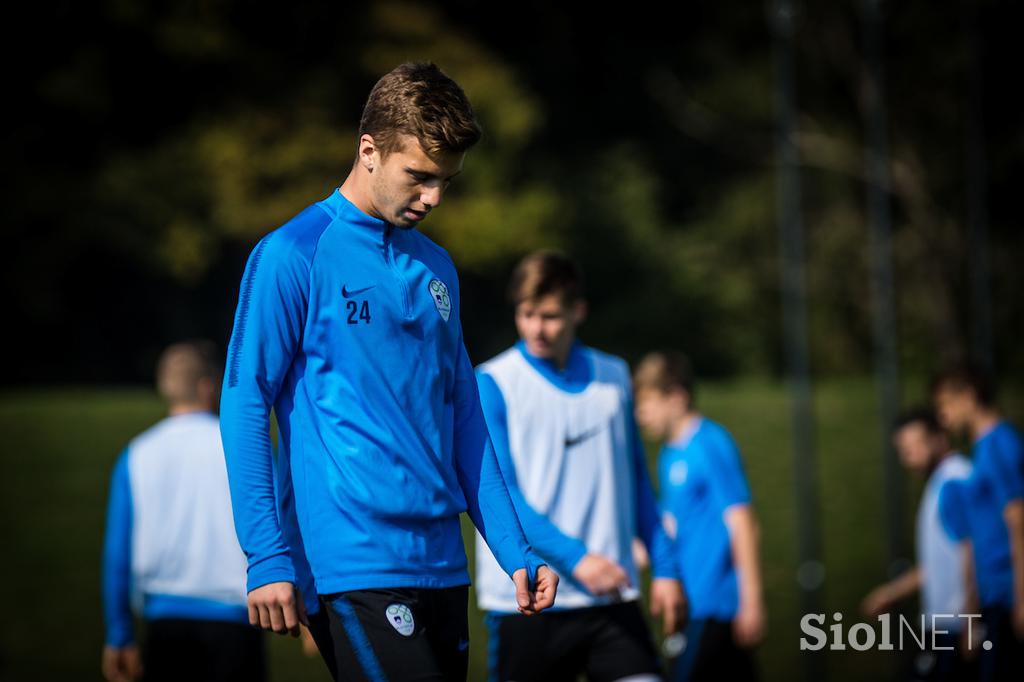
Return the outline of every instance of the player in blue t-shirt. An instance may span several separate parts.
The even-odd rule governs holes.
[[[683,650],[674,660],[672,680],[751,680],[757,676],[752,648],[761,640],[766,625],[758,551],[758,528],[740,455],[733,438],[722,426],[700,414],[695,407],[693,373],[688,359],[680,353],[659,352],[646,355],[634,373],[637,420],[648,436],[664,443],[659,460],[660,497],[666,527],[675,540],[678,560],[690,603],[690,621],[684,633]]]
[[[984,373],[972,368],[962,368],[943,373],[933,383],[932,396],[941,421],[950,431],[968,434],[973,441],[973,469],[970,477],[960,485],[947,484],[940,497],[940,514],[948,533],[956,540],[970,541],[986,639],[993,646],[982,649],[980,663],[982,680],[1014,679],[1024,667],[1024,444],[1019,433],[996,409],[991,381]]]
[[[373,88],[362,114],[355,160],[344,184],[257,243],[243,275],[221,402],[221,427],[238,539],[248,558],[248,608],[253,625],[297,636],[305,607],[311,632],[334,679],[464,680],[468,663],[468,573],[459,516],[466,511],[515,587],[516,609],[531,615],[552,605],[558,580],[526,542],[488,435],[473,371],[463,340],[457,272],[449,254],[414,228],[436,206],[481,133],[464,91],[433,64],[405,63],[384,76]],[[281,434],[276,460],[271,451],[269,416],[273,408]]]

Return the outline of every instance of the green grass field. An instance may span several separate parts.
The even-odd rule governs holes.
[[[0,626],[0,680],[98,679],[103,632],[99,588],[99,567],[108,479],[113,461],[130,438],[163,416],[157,397],[147,389],[11,390],[0,396],[0,426],[5,437],[6,470],[0,504],[6,559],[0,563],[8,608]],[[866,380],[827,381],[816,388],[817,446],[820,480],[822,542],[826,571],[824,612],[843,611],[847,625],[857,617],[857,605],[864,592],[885,576],[883,473],[873,384]],[[769,616],[768,637],[758,652],[764,679],[791,680],[801,672],[799,619],[801,615],[796,581],[796,525],[788,403],[782,386],[765,382],[745,381],[702,386],[699,398],[704,413],[729,427],[742,449],[762,526],[764,572]],[[830,652],[824,662],[830,680],[893,679],[900,663],[893,653]],[[273,681],[326,680],[320,660],[303,658],[297,641],[273,636],[270,651]],[[472,642],[470,680],[485,680],[486,634],[478,611],[471,607]],[[1008,413],[1020,423],[1024,404],[1019,391],[1003,395]],[[905,513],[909,533],[919,483],[908,480]],[[910,387],[905,396],[912,401],[919,387]]]

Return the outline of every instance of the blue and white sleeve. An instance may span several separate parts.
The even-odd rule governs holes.
[[[459,351],[455,375],[454,408],[454,452],[458,479],[466,499],[469,515],[503,570],[510,576],[520,568],[526,568],[531,585],[535,579],[537,568],[544,563],[533,550],[525,536],[496,457],[481,408],[478,390],[472,367],[464,346],[460,329],[458,345]]]
[[[991,446],[990,459],[992,473],[991,484],[999,506],[1003,509],[1012,502],[1024,499],[1024,453],[1021,441],[1014,432],[1009,429],[1005,429],[997,434]]]
[[[133,513],[128,464],[128,451],[127,447],[116,461],[111,478],[103,549],[102,572],[102,588],[106,635],[105,643],[109,646],[120,648],[131,644],[134,639],[131,606],[131,566]]]
[[[509,445],[506,405],[502,393],[493,378],[484,372],[477,371],[476,375],[483,413],[501,472],[506,482],[511,499],[529,541],[539,554],[561,574],[566,576],[570,575],[578,562],[588,552],[585,544],[580,540],[564,533],[544,515],[536,511],[525,498],[519,485]]]
[[[664,529],[658,504],[652,486],[646,460],[645,451],[634,416],[633,403],[631,397],[626,406],[631,454],[635,470],[637,522],[637,534],[647,547],[651,560],[651,574],[653,578],[663,578],[680,579],[680,572],[675,560],[674,544]]]
[[[270,432],[270,413],[299,346],[307,310],[312,249],[279,229],[264,237],[251,252],[242,280],[221,398],[220,420],[236,533],[248,562],[247,587],[249,591],[266,584],[279,581],[296,582],[295,570],[279,523]]]
[[[970,538],[970,530],[966,511],[968,502],[967,491],[970,484],[970,479],[954,479],[946,481],[939,489],[938,500],[938,513],[940,524],[949,539],[955,542],[961,542]]]

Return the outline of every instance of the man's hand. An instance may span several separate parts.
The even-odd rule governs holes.
[[[883,584],[870,592],[863,600],[861,604],[861,611],[866,616],[872,618],[889,611],[894,601],[888,584]]]
[[[256,588],[248,593],[248,608],[250,624],[280,634],[290,634],[294,637],[300,637],[300,624],[308,626],[308,622],[303,601],[292,583],[288,582],[275,582]]]
[[[109,682],[132,682],[140,678],[142,673],[141,657],[137,647],[133,644],[122,647],[105,646],[102,653],[101,668],[104,678]]]
[[[631,548],[634,566],[639,573],[650,566],[650,556],[642,540],[638,538],[634,538],[632,542]]]
[[[662,617],[663,629],[663,634],[667,636],[682,630],[686,620],[688,607],[686,598],[681,584],[678,580],[666,578],[656,578],[651,581],[650,596],[650,612],[653,617]]]
[[[622,588],[629,585],[629,577],[624,568],[617,563],[601,555],[588,553],[581,558],[573,570],[573,577],[583,585],[588,591],[597,596],[601,596],[616,592]]]
[[[741,603],[737,614],[733,621],[733,634],[738,645],[745,648],[753,647],[760,642],[764,634],[765,626],[765,610],[762,602],[758,600],[747,603]]]
[[[537,569],[535,591],[530,592],[527,570],[523,568],[516,570],[512,577],[516,590],[516,598],[519,612],[528,615],[533,615],[553,605],[559,580],[558,576],[544,564]]]

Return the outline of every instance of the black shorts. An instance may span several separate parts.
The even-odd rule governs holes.
[[[683,634],[685,645],[681,654],[672,660],[670,680],[674,682],[689,682],[727,680],[731,682],[745,682],[757,680],[757,671],[753,651],[739,646],[734,639],[731,620],[700,619],[690,621]]]
[[[524,682],[548,680],[555,682],[574,680],[582,673],[592,682],[609,682],[633,675],[662,673],[650,632],[638,601],[585,608],[547,611],[533,615],[487,613],[490,640],[489,653],[489,672],[491,680]]]
[[[147,682],[193,680],[200,682],[230,681],[259,682],[267,679],[265,644],[263,632],[247,624],[191,619],[161,618],[148,621],[143,652],[144,678]]]
[[[1020,679],[1021,670],[1024,669],[1024,640],[1017,639],[1013,629],[1010,610],[1004,607],[982,607],[982,621],[984,632],[975,634],[974,647],[981,647],[979,658],[979,678],[984,682],[996,682],[1004,680]],[[988,649],[984,647],[984,640],[992,643]]]
[[[310,618],[310,630],[333,679],[337,681],[368,682],[415,680],[419,682],[466,682],[469,643],[468,622],[468,585],[442,589],[406,588],[368,589],[319,596],[320,610]]]

